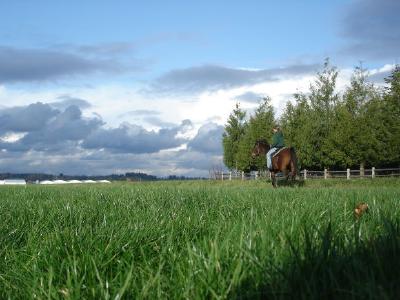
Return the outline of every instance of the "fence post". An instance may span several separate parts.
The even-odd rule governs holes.
[[[350,177],[350,170],[348,167],[347,172],[347,178],[349,181]]]
[[[307,171],[308,170],[304,169],[304,175],[303,173],[304,177],[304,180],[308,179],[307,178]]]
[[[225,180],[224,179],[224,172],[222,170],[221,175],[221,181]]]
[[[244,171],[242,171],[242,180],[244,180]]]
[[[360,166],[360,176],[362,179],[365,175],[365,170],[364,163],[361,163]]]
[[[229,174],[229,179],[231,182],[232,178],[232,171],[230,171]]]
[[[256,171],[255,176],[255,180],[259,179],[258,178],[258,171]]]
[[[324,170],[324,179],[327,179],[327,172],[328,174],[326,167]]]
[[[372,176],[371,174],[372,178],[375,178],[375,167],[372,167]]]

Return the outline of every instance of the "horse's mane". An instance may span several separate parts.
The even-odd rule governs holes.
[[[257,145],[258,144],[263,146],[267,146],[269,145],[266,139],[257,139],[255,144]]]

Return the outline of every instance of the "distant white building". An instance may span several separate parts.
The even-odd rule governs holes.
[[[73,184],[82,183],[82,181],[76,180],[70,180],[67,182]]]
[[[3,184],[8,185],[26,185],[26,181],[23,179],[5,179]]]
[[[111,183],[111,181],[107,180],[99,180],[96,182],[101,183]]]
[[[68,181],[60,180],[54,180],[53,183],[56,184],[66,184],[67,182]]]
[[[45,184],[43,185],[48,184],[54,184],[54,182],[53,181],[45,180],[44,181],[40,181],[40,184]]]
[[[52,180],[54,181],[47,180],[43,180],[45,181],[40,181],[39,184],[49,185],[58,184],[73,184],[92,183],[111,183],[110,181],[106,180],[100,180],[96,181],[92,180],[82,180],[84,181],[76,180],[70,180],[66,181],[62,180]],[[1,185],[1,181],[0,183]]]

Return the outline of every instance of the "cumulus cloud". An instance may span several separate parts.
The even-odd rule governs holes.
[[[168,123],[169,127],[164,127],[159,130],[147,130],[141,126],[125,122],[116,128],[105,128],[102,119],[98,117],[83,118],[81,109],[75,105],[70,105],[61,111],[49,105],[38,102],[27,106],[0,109],[0,148],[10,151],[27,151],[31,150],[52,152],[69,150],[73,148],[98,149],[105,149],[112,152],[133,153],[151,153],[180,146],[187,141],[186,132],[192,129],[193,125],[190,120],[183,120],[180,125]],[[24,133],[16,138],[18,133]],[[63,108],[64,102],[59,106]]]
[[[19,123],[20,120],[14,120],[19,129],[25,129],[20,131],[24,131],[27,133],[15,142],[4,142],[0,143],[0,148],[10,151],[29,151],[31,150],[51,152],[68,151],[77,146],[78,142],[84,139],[94,130],[100,127],[103,123],[100,119],[96,118],[88,119],[84,119],[80,110],[77,106],[69,106],[65,111],[61,112],[57,110],[51,109],[52,117],[48,118],[46,122],[42,121],[41,126],[33,127],[25,126],[30,124],[34,124],[37,119],[37,115],[27,115],[26,120],[21,120],[23,127]],[[44,114],[42,111],[46,112],[49,106],[46,104],[36,104],[41,110],[37,108],[37,112]],[[17,132],[16,127],[12,128],[5,128],[1,126],[0,130],[6,131]]]
[[[62,111],[73,105],[81,109],[86,109],[91,107],[92,105],[87,101],[86,100],[65,95],[66,96],[62,96],[58,97],[59,101],[49,103],[51,106]]]
[[[209,123],[200,127],[197,134],[188,144],[188,149],[193,150],[199,152],[208,153],[212,153],[222,155],[222,135],[224,131],[224,127],[220,125],[213,123]]]
[[[398,59],[400,51],[400,20],[399,16],[400,6],[400,1],[396,0],[384,0],[380,1],[370,0],[357,0],[350,4],[347,11],[344,16],[343,21],[342,34],[351,44],[342,50],[346,54],[353,55],[357,55],[359,59],[367,58],[390,59]]]
[[[184,120],[179,124],[171,124],[158,130],[148,130],[141,126],[124,122],[118,127],[107,127],[100,117],[84,117],[80,108],[76,105],[62,106],[58,109],[51,105],[38,102],[25,106],[0,109],[0,166],[3,171],[14,172],[37,172],[73,174],[103,174],[139,171],[161,176],[171,175],[206,176],[213,165],[222,165],[222,156],[221,139],[223,127],[213,123],[203,124],[193,138],[194,124],[189,120]],[[137,110],[137,114],[141,115],[158,116],[155,112]]]
[[[0,109],[0,133],[11,132],[23,132],[34,131],[39,130],[45,127],[49,120],[56,116],[59,112],[51,107],[50,105],[37,102],[39,103],[34,103],[27,106],[16,107],[6,108]]]
[[[214,65],[204,65],[182,69],[178,69],[168,72],[155,80],[146,92],[151,93],[182,94],[180,93],[197,93],[206,90],[214,91],[220,89],[226,89],[248,85],[252,85],[263,82],[278,80],[283,77],[288,76],[294,77],[306,74],[314,73],[318,65],[293,65],[282,68],[264,69],[260,70],[232,68]]]
[[[86,138],[82,145],[82,147],[89,149],[106,149],[115,152],[138,153],[150,153],[157,152],[164,149],[179,147],[185,140],[177,137],[178,133],[189,125],[187,121],[183,121],[181,125],[171,128],[163,128],[158,131],[150,130],[152,131],[147,130],[141,126],[128,123],[123,123],[117,128],[106,129],[102,128],[94,132]]]

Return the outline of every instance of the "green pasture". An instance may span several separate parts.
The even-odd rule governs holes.
[[[332,298],[391,299],[400,297],[400,179],[381,179],[308,181],[302,186],[272,188],[269,183],[261,181],[205,181],[97,184],[93,185],[29,186],[0,186],[0,299],[287,299],[328,299]],[[368,202],[369,212],[356,221],[353,216],[354,206],[360,202]]]

